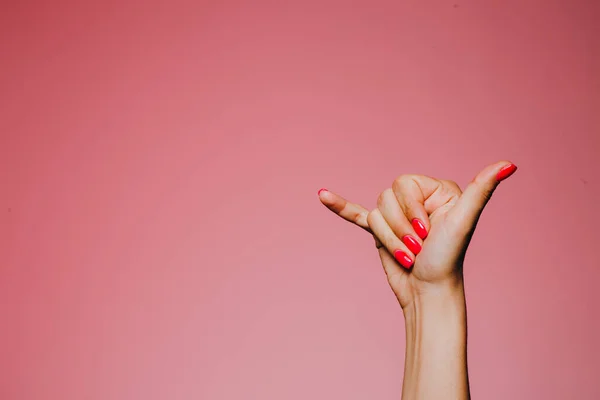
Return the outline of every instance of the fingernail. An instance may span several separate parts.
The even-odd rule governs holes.
[[[416,239],[410,235],[405,235],[402,239],[403,242],[412,253],[416,255],[421,251],[422,247]]]
[[[318,192],[318,194],[319,196],[322,191],[327,191],[327,189],[323,188],[321,188]]]
[[[399,263],[408,270],[412,265],[414,261],[404,252],[400,250],[396,250],[394,253],[394,256]]]
[[[498,172],[497,177],[496,176],[497,181],[501,181],[509,177],[517,170],[517,166],[511,163],[505,166]]]
[[[416,218],[412,220],[412,224],[413,228],[417,234],[421,239],[425,239],[427,237],[428,233],[422,221]]]

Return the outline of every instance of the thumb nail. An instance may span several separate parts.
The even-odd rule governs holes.
[[[517,166],[511,163],[501,168],[496,177],[497,181],[499,182],[504,180],[509,177],[517,170]]]

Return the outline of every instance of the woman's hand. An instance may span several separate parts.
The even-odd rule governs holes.
[[[470,394],[467,367],[467,322],[462,270],[465,254],[480,215],[499,182],[516,172],[516,165],[504,161],[489,166],[479,173],[463,193],[455,182],[418,175],[402,175],[395,180],[391,188],[384,191],[379,195],[377,208],[370,212],[359,205],[351,203],[334,193],[322,189],[319,193],[320,200],[333,212],[373,234],[387,278],[402,307],[405,317],[406,339],[405,366],[402,399],[470,399]]]
[[[462,286],[462,268],[466,251],[480,215],[499,182],[516,172],[516,166],[510,162],[502,161],[487,167],[479,173],[463,192],[455,182],[421,175],[402,175],[393,182],[392,187],[385,190],[379,195],[377,208],[370,212],[360,205],[349,202],[335,193],[322,189],[319,193],[320,201],[336,214],[373,234],[388,281],[403,308],[412,303],[417,296],[444,288]]]

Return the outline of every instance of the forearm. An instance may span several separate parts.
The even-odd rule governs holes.
[[[412,302],[404,308],[406,331],[406,353],[403,392],[403,399],[423,399],[427,400],[444,399],[456,399],[464,400],[470,398],[468,381],[466,344],[467,340],[466,309],[462,278],[453,283],[429,289],[416,296]]]

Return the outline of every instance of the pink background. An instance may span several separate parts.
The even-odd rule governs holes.
[[[469,365],[474,399],[600,399],[600,288],[597,227],[600,223],[600,6],[598,1],[488,1],[316,2],[130,1],[98,2],[4,2],[0,16],[0,191],[0,399],[399,399],[404,355],[403,318],[382,272],[371,237],[337,218],[320,204],[315,193],[323,185],[369,207],[399,173],[422,173],[466,183],[487,163],[509,158],[520,167],[517,174],[501,185],[484,214],[468,255],[466,274],[469,317]]]

